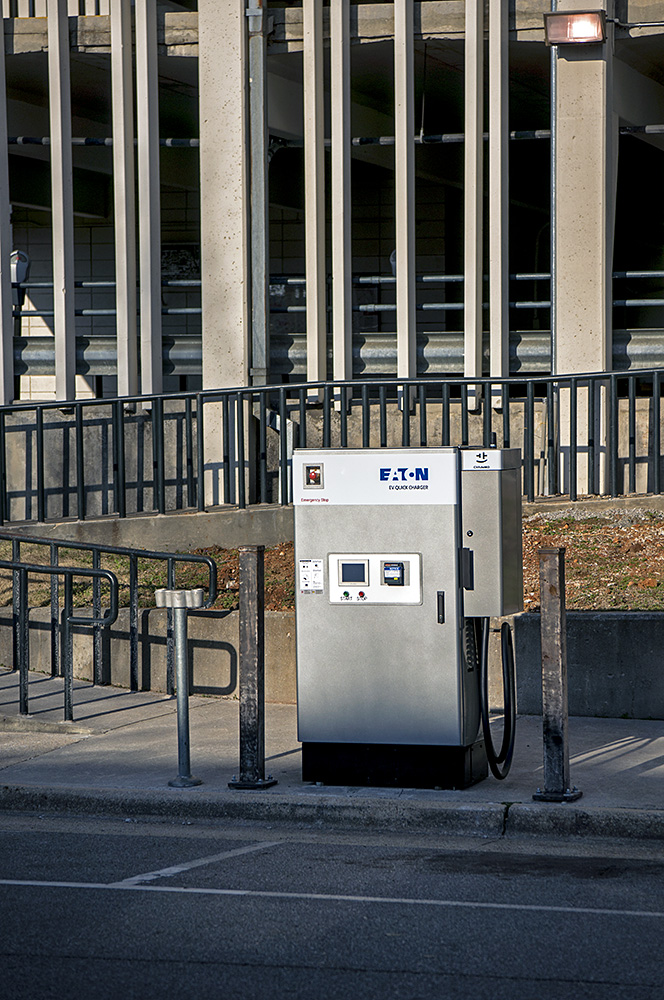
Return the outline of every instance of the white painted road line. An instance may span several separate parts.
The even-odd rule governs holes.
[[[108,885],[112,888],[120,888],[136,886],[142,883],[150,882],[159,878],[169,877],[186,871],[230,858],[248,854],[277,846],[282,842],[261,842],[256,844],[223,852],[165,868],[160,870],[139,874]]]
[[[53,881],[0,879],[0,886],[123,891],[254,898],[296,901],[336,902],[362,904],[385,904],[401,906],[432,907],[542,913],[547,914],[590,915],[609,917],[663,919],[664,911],[630,910],[620,910],[592,907],[552,906],[532,904],[475,902],[471,901],[364,896],[335,894],[212,888],[187,888],[183,887],[135,884],[131,882],[107,883],[93,883]]]

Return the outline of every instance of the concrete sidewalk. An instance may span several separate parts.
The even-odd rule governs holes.
[[[542,725],[539,717],[519,717],[513,768],[505,782],[491,777],[465,791],[449,791],[317,786],[302,784],[294,705],[268,705],[266,719],[266,770],[279,780],[274,788],[242,792],[227,787],[238,766],[238,701],[192,696],[190,702],[192,772],[204,783],[192,789],[173,789],[166,783],[177,774],[176,700],[167,696],[74,682],[75,723],[63,723],[63,681],[38,674],[30,675],[30,717],[18,716],[18,673],[0,669],[0,808],[123,816],[153,815],[175,819],[280,822],[437,831],[452,835],[575,835],[652,838],[664,836],[664,721],[570,718],[571,780],[584,794],[576,803],[533,803],[532,794],[542,782]]]

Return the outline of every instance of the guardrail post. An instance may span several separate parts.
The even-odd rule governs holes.
[[[571,786],[569,770],[567,670],[564,548],[539,549],[540,583],[542,684],[544,763],[544,789],[538,788],[532,798],[537,801],[568,802],[581,798],[582,792]]]
[[[178,740],[178,776],[168,782],[169,786],[181,788],[192,787],[201,784],[201,779],[191,776],[190,753],[189,708],[188,704],[189,686],[187,631],[187,609],[201,607],[203,603],[203,588],[189,590],[170,590],[162,588],[155,591],[156,606],[172,609],[174,621]]]
[[[240,744],[239,778],[234,776],[228,787],[236,789],[251,789],[266,788],[278,783],[271,775],[265,776],[264,703],[264,546],[247,545],[239,547],[240,571],[240,640],[239,644]]]

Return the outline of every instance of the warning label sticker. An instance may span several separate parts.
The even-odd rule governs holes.
[[[299,559],[299,588],[301,593],[322,593],[324,588],[323,559]]]

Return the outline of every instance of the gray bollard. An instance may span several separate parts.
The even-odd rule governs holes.
[[[240,746],[239,776],[234,776],[228,787],[236,789],[263,789],[278,783],[271,775],[265,776],[264,722],[264,546],[247,545],[239,547],[240,569],[240,640],[239,644]]]
[[[582,792],[571,786],[569,767],[566,627],[564,547],[539,550],[540,582],[542,684],[544,764],[544,789],[538,788],[532,798],[537,801],[570,802],[581,797]]]
[[[189,707],[188,705],[189,684],[187,629],[187,614],[189,608],[200,608],[203,603],[203,590],[199,588],[191,590],[170,590],[161,588],[155,591],[156,606],[173,609],[174,627],[176,679],[178,743],[178,776],[168,782],[169,786],[181,788],[191,787],[201,784],[201,779],[191,776],[190,753]]]

